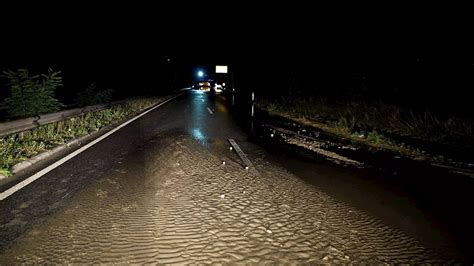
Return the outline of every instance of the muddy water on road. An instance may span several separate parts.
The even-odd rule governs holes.
[[[76,195],[71,201],[70,207],[59,212],[45,224],[32,229],[0,257],[0,263],[55,263],[116,262],[135,263],[156,262],[160,263],[263,262],[399,263],[426,263],[449,262],[449,258],[441,258],[411,237],[354,208],[336,201],[325,193],[294,176],[285,170],[266,161],[258,149],[250,144],[243,145],[244,149],[250,152],[260,175],[255,175],[250,171],[245,171],[232,154],[211,152],[189,135],[163,136],[151,140],[133,154],[128,161],[118,161],[113,170],[94,185]],[[223,157],[229,158],[226,165],[220,164]]]
[[[471,199],[470,195],[474,186],[474,180],[462,175],[454,174],[442,169],[385,152],[372,152],[343,149],[351,143],[313,131],[304,133],[299,141],[303,143],[310,142],[330,153],[336,152],[336,155],[352,156],[340,159],[330,154],[318,152],[296,145],[292,145],[287,136],[283,137],[273,130],[274,126],[288,128],[298,134],[305,129],[280,118],[273,122],[268,115],[258,113],[254,119],[249,118],[249,104],[242,107],[236,106],[233,113],[242,127],[249,135],[252,142],[267,150],[268,160],[283,167],[299,178],[323,191],[335,199],[379,219],[384,223],[422,241],[424,245],[433,249],[442,254],[450,254],[464,261],[474,261],[470,240],[474,237],[473,220],[469,212]],[[352,158],[358,161],[357,165],[346,159]]]
[[[394,222],[403,219],[404,214],[394,215],[389,219],[380,218],[375,211],[354,203],[367,200],[366,205],[380,207],[379,199],[360,198],[352,192],[369,193],[380,190],[357,183],[358,178],[339,166],[329,166],[323,163],[307,164],[292,156],[282,158],[278,156],[284,149],[268,152],[247,141],[247,137],[236,127],[223,102],[214,102],[204,95],[193,94],[184,98],[160,118],[160,112],[138,122],[138,131],[131,126],[127,132],[140,133],[142,137],[122,156],[112,156],[96,180],[72,196],[65,206],[47,218],[45,223],[35,225],[0,255],[0,264],[25,263],[139,263],[152,262],[163,263],[262,262],[292,263],[296,262],[363,263],[450,263],[459,260],[456,254],[429,248],[415,233],[405,230]],[[228,149],[227,140],[234,137],[259,171],[245,171],[239,158]],[[347,189],[347,197],[340,197],[339,192]],[[119,131],[116,142],[122,143]],[[164,123],[167,116],[173,123]],[[208,107],[215,113],[210,114]]]

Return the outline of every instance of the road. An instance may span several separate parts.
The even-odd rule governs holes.
[[[322,186],[301,177],[298,171],[290,170],[270,152],[251,142],[229,113],[229,109],[224,102],[196,92],[189,93],[153,111],[118,131],[0,203],[0,264],[21,263],[212,263],[263,263],[267,262],[286,263],[326,262],[331,263],[450,263],[458,261],[459,257],[448,248],[431,245],[413,230],[404,230],[403,222],[412,218],[392,212],[392,219],[401,221],[391,223],[350,202],[340,200]],[[353,170],[338,166],[318,165],[313,164],[305,168],[314,180],[329,180],[336,178],[354,179]],[[245,170],[238,155],[229,149],[229,138],[234,139],[255,167]],[[383,197],[375,197],[365,205],[384,206]],[[433,236],[439,243],[443,242],[442,236]],[[436,228],[427,230],[435,235]],[[354,194],[348,187],[347,195]],[[362,186],[353,189],[363,190]]]

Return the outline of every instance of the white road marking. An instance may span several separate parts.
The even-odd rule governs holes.
[[[208,106],[207,108],[208,111],[212,116],[213,112]]]
[[[187,92],[183,92],[171,98],[140,114],[123,123],[100,137],[82,147],[63,158],[59,160],[26,179],[1,193],[0,194],[0,202],[26,186],[59,166],[101,141],[127,125],[150,112],[182,95]]]

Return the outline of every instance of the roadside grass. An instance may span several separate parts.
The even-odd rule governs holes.
[[[143,98],[132,100],[124,104],[116,105],[102,111],[92,112],[65,120],[41,126],[37,128],[16,134],[0,138],[0,173],[6,176],[12,176],[11,169],[13,165],[32,157],[39,153],[46,151],[58,145],[66,143],[76,138],[81,137],[99,130],[109,125],[117,123],[136,114],[141,111],[161,101],[161,98]]]
[[[429,111],[417,112],[411,109],[379,102],[370,104],[363,102],[350,101],[346,102],[337,102],[319,98],[310,98],[275,99],[277,100],[262,99],[256,104],[260,109],[318,128],[329,133],[374,147],[392,150],[407,155],[420,155],[422,151],[389,137],[394,135],[412,139],[456,146],[463,145],[474,146],[474,122],[452,116],[442,117]]]
[[[11,173],[8,169],[0,168],[0,175],[6,176],[7,177],[11,175]]]

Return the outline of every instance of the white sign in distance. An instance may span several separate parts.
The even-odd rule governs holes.
[[[216,73],[228,73],[228,66],[222,65],[216,65]]]

